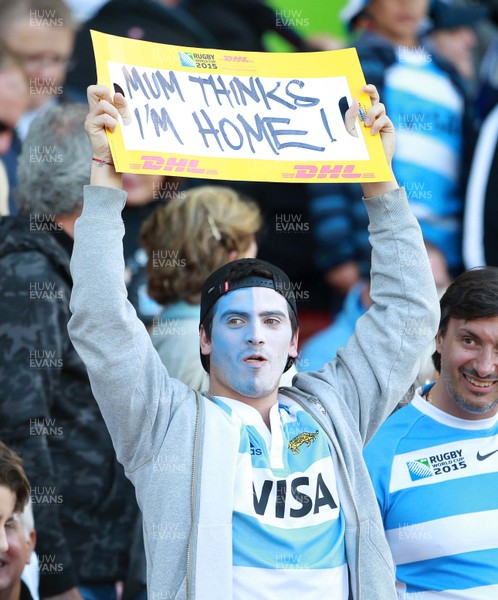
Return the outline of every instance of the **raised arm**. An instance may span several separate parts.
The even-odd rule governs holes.
[[[393,181],[363,184],[364,198],[369,217],[369,230],[372,249],[371,284],[370,295],[374,303],[357,322],[355,330],[345,349],[339,350],[336,359],[326,364],[321,371],[314,373],[303,373],[298,376],[297,386],[314,395],[318,393],[329,411],[338,410],[337,397],[331,390],[327,394],[327,388],[334,388],[347,405],[352,417],[358,424],[362,441],[366,443],[415,380],[420,354],[436,333],[439,319],[439,305],[432,273],[419,226],[409,207],[404,190],[399,188],[393,176]],[[394,126],[386,114],[374,86],[365,86],[372,100],[372,108],[368,111],[365,125],[371,129],[373,135],[380,134],[388,162],[391,163],[395,145]],[[350,116],[356,117],[357,105],[353,102]]]
[[[68,327],[73,344],[87,367],[94,394],[112,437],[118,459],[128,472],[134,470],[154,455],[163,439],[175,406],[189,398],[193,402],[193,394],[181,383],[170,378],[151,342],[149,335],[128,300],[124,280],[124,263],[122,241],[125,229],[120,215],[127,196],[120,188],[121,177],[114,168],[105,129],[113,131],[119,126],[119,118],[126,122],[128,115],[125,98],[118,93],[112,102],[108,89],[103,86],[90,86],[88,93],[90,110],[85,126],[91,142],[94,158],[101,162],[93,161],[91,180],[92,185],[85,187],[84,206],[82,214],[76,224],[71,269],[74,283],[70,307],[73,314]]]
[[[309,208],[315,245],[315,257],[318,268],[323,271],[326,282],[344,297],[365,273],[370,263],[370,248],[367,231],[368,220],[360,194],[360,184],[309,184],[310,199]],[[372,125],[370,132],[376,134],[379,130],[386,144],[386,153],[390,165],[394,149],[394,129],[391,122],[386,117],[375,86],[369,85],[364,87],[365,91],[370,92],[375,108],[370,114],[366,126]],[[345,117],[346,128],[352,135],[356,134],[355,125],[359,107],[358,101],[354,100]],[[364,184],[362,194],[366,197],[374,196],[391,187],[398,187],[394,179],[386,188],[384,183],[378,184]]]

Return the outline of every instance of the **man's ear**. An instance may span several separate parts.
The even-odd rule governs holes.
[[[200,328],[200,348],[201,354],[206,355],[206,356],[211,354],[211,342],[208,337],[203,325],[201,325]]]
[[[36,532],[33,528],[29,535],[29,539],[27,541],[27,550],[26,563],[24,564],[29,564],[31,557],[31,555],[34,550],[36,546],[36,542],[37,536],[36,537]]]
[[[435,339],[436,343],[436,351],[440,353],[438,354],[441,354],[441,349],[443,341],[443,337],[444,337],[440,329],[437,334]]]
[[[293,358],[296,358],[298,355],[298,344],[299,334],[299,330],[298,328],[292,337],[291,342],[289,349],[288,355]]]

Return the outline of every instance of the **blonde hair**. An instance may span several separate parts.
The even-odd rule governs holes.
[[[141,243],[148,253],[147,273],[149,295],[158,303],[164,305],[180,300],[195,304],[199,303],[202,286],[205,280],[210,273],[230,260],[229,255],[234,250],[239,256],[247,250],[261,226],[261,215],[258,207],[253,201],[242,199],[236,191],[228,187],[214,186],[201,186],[190,190],[182,197],[176,197],[164,206],[160,206],[143,224],[141,234]]]

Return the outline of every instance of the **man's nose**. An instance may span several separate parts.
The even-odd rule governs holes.
[[[480,377],[485,377],[491,375],[498,376],[498,356],[495,351],[495,348],[489,346],[484,346],[479,353],[474,362],[474,367],[476,371]]]
[[[263,324],[258,320],[253,320],[248,324],[246,332],[246,342],[250,344],[263,344],[265,340]]]

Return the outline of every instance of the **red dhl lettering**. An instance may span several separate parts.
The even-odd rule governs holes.
[[[227,61],[236,62],[250,62],[246,56],[235,56],[225,55],[223,58],[223,60]]]
[[[205,173],[205,169],[197,168],[199,161],[197,160],[181,159],[173,157],[168,158],[166,162],[161,156],[142,155],[141,159],[144,161],[141,168],[144,170],[157,170],[181,172],[196,173]]]
[[[314,165],[294,165],[293,168],[296,173],[284,173],[283,176],[287,178],[306,179],[337,179],[340,177],[343,179],[348,179],[371,178],[375,175],[372,173],[356,173],[355,171],[356,165],[351,164],[349,165],[322,165],[320,169]]]

